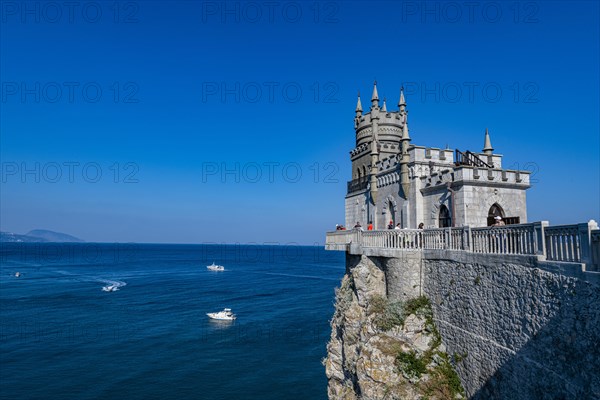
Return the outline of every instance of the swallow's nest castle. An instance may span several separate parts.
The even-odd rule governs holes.
[[[345,206],[346,227],[353,227],[358,221],[364,226],[372,221],[375,229],[385,229],[390,222],[403,228],[417,228],[421,222],[427,228],[457,226],[486,226],[492,224],[495,216],[500,216],[508,224],[527,222],[526,191],[530,186],[530,172],[502,169],[502,155],[495,154],[486,128],[483,152],[475,152],[424,147],[411,144],[408,125],[408,113],[402,88],[397,111],[388,111],[385,100],[380,108],[376,82],[372,94],[370,111],[364,114],[359,93],[354,121],[356,136],[356,146],[350,153],[352,164],[352,179],[348,184]]]

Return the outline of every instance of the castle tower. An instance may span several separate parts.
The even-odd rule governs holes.
[[[403,88],[401,88],[400,100],[399,103],[400,113],[403,119],[403,130],[401,142],[401,150],[400,173],[400,181],[404,199],[408,200],[409,196],[410,186],[408,166],[410,159],[408,152],[408,148],[410,144],[410,139],[408,127],[406,105],[403,92]]]
[[[377,88],[377,83],[375,80],[371,102],[371,111],[370,109],[372,130],[371,151],[370,183],[370,200],[374,206],[377,200],[378,187],[377,186],[377,177],[378,169],[377,164],[379,160],[379,143],[378,139],[379,137],[378,133],[379,123],[379,102]]]
[[[400,164],[403,145],[405,155],[403,163],[405,191],[409,191],[408,172],[408,147],[410,143],[408,136],[408,130],[404,128],[406,121],[406,106],[402,92],[398,111],[388,110],[386,100],[380,108],[377,82],[374,81],[370,108],[367,113],[363,113],[361,99],[359,94],[355,111],[354,124],[356,136],[356,146],[350,153],[352,164],[352,179],[348,184],[346,224],[352,226],[358,221],[365,226],[371,219],[377,229],[385,228],[380,220],[383,212],[390,213],[389,206],[382,210],[381,187],[380,174],[394,170],[398,178],[400,174]],[[385,192],[385,199],[390,196],[388,187]],[[399,196],[399,190],[392,194],[395,198]],[[403,141],[403,134],[408,138]],[[391,220],[396,218],[393,214]]]

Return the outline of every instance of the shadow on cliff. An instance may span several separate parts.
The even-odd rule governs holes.
[[[600,314],[598,286],[593,285],[570,287],[564,286],[555,294],[554,315],[542,326],[536,327],[523,315],[514,317],[522,319],[522,330],[515,333],[526,339],[515,353],[507,349],[504,362],[471,398],[480,399],[600,399]],[[533,299],[514,299],[528,304],[534,314],[537,306]]]

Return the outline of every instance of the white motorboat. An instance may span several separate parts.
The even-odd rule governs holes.
[[[207,266],[207,269],[213,271],[224,271],[224,266],[218,265],[216,265],[213,261],[212,265]]]
[[[103,291],[109,292],[113,292],[119,290],[117,285],[107,285],[102,288]]]
[[[231,311],[231,309],[227,308],[226,308],[222,311],[221,311],[213,313],[207,313],[207,316],[211,318],[211,319],[222,320],[227,320],[231,321],[236,319],[236,317]]]
[[[19,278],[21,276],[20,272],[16,272],[14,276],[17,278]]]

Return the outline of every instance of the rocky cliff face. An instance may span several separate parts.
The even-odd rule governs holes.
[[[331,323],[332,329],[325,366],[329,382],[328,393],[330,399],[356,400],[361,399],[447,399],[462,398],[462,390],[460,382],[452,367],[433,322],[431,308],[427,299],[421,297],[402,302],[393,302],[387,299],[385,273],[372,259],[363,256],[356,266],[348,271],[336,293],[336,309]]]

